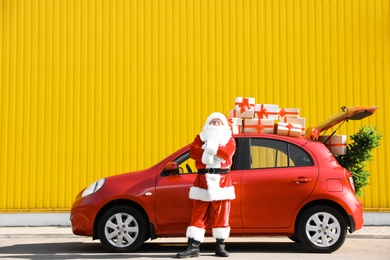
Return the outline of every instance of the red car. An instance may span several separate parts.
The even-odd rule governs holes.
[[[350,172],[339,165],[334,156],[321,142],[315,140],[321,131],[346,120],[360,119],[373,113],[377,107],[359,108],[345,108],[338,114],[325,121],[317,127],[309,128],[306,137],[291,137],[273,134],[253,134],[245,133],[234,135],[237,147],[230,173],[236,192],[236,199],[232,201],[230,222],[231,230],[230,236],[288,236],[294,241],[303,243],[311,252],[332,252],[341,247],[346,238],[346,234],[362,228],[363,224],[363,205],[354,194],[354,185]],[[79,193],[71,209],[71,221],[73,233],[77,235],[90,236],[94,239],[100,239],[101,243],[111,252],[131,252],[137,250],[146,240],[164,237],[184,237],[191,216],[192,202],[188,197],[189,190],[197,174],[193,161],[189,156],[189,144],[149,169],[100,179]]]

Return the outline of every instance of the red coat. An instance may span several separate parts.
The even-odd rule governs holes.
[[[220,158],[226,161],[224,162],[226,163],[221,163],[221,168],[224,169],[229,169],[232,163],[232,157],[235,153],[236,145],[234,138],[231,138],[225,146],[219,146],[218,150],[216,155]],[[195,160],[197,169],[203,169],[207,166],[201,162],[203,161],[201,161],[204,150],[201,148],[204,143],[201,139],[199,135],[197,135],[191,146],[190,151],[190,157]]]
[[[193,185],[190,190],[189,198],[192,199],[204,201],[231,200],[235,198],[234,186],[232,184],[229,174],[199,174],[195,180]],[[229,169],[232,163],[232,157],[234,154],[236,146],[234,138],[230,138],[227,144],[223,146],[219,146],[216,156],[217,156],[225,161],[221,163],[221,169]],[[206,168],[206,165],[202,163],[202,156],[204,151],[202,148],[203,142],[198,134],[191,146],[190,151],[190,157],[195,160],[196,168],[198,169],[202,169]]]

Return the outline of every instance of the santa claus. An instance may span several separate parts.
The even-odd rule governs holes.
[[[200,255],[199,245],[204,241],[205,232],[208,227],[212,228],[212,234],[216,241],[216,250],[215,252],[217,256],[227,257],[229,254],[225,249],[224,241],[229,237],[230,231],[229,220],[231,200],[235,199],[235,190],[228,172],[232,163],[232,157],[236,149],[236,145],[226,118],[222,113],[214,112],[207,119],[201,133],[196,136],[190,148],[190,157],[195,160],[196,166],[198,170],[198,174],[189,193],[189,198],[193,200],[193,210],[190,224],[187,229],[186,236],[188,239],[188,249],[177,254],[178,258],[196,257]]]

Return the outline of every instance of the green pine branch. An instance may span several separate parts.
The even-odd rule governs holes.
[[[347,151],[345,155],[337,155],[335,156],[340,165],[344,167],[350,171],[352,175],[355,185],[355,194],[359,196],[363,195],[362,189],[369,184],[368,178],[370,174],[365,168],[367,163],[373,160],[372,149],[379,147],[382,138],[382,134],[376,131],[376,127],[372,128],[371,126],[364,126],[355,134],[350,136],[350,138],[353,142],[349,143],[347,146]]]

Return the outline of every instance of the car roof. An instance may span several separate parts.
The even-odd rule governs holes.
[[[235,138],[264,138],[277,139],[287,141],[291,141],[291,140],[301,144],[305,143],[309,140],[311,140],[311,139],[305,136],[295,137],[288,136],[276,134],[266,133],[239,133],[232,136]]]

